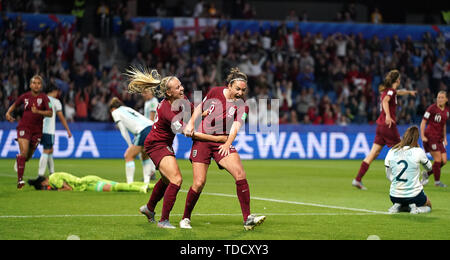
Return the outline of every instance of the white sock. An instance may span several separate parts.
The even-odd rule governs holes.
[[[48,163],[49,174],[53,174],[54,172],[54,165],[53,154],[49,154],[48,157],[48,161],[47,165]]]
[[[155,167],[155,166],[152,160],[151,159],[147,159],[142,161],[143,169],[143,173],[144,183],[150,183],[150,178],[153,171],[154,173]]]
[[[43,153],[40,158],[39,165],[38,175],[40,176],[44,176],[46,171],[49,155],[45,153]]]
[[[135,165],[135,162],[133,161],[129,161],[131,162],[126,162],[126,173],[127,183],[131,183],[134,182]]]

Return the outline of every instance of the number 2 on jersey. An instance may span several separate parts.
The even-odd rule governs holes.
[[[407,169],[408,167],[408,163],[404,160],[402,160],[398,162],[397,165],[402,164],[404,164],[404,167],[401,172],[397,175],[396,180],[400,182],[407,182],[407,179],[401,179],[401,177]]]

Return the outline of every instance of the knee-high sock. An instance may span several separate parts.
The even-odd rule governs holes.
[[[39,165],[38,175],[40,176],[44,176],[46,171],[49,158],[49,155],[45,153],[42,153],[40,158]]]
[[[49,154],[48,157],[48,164],[49,174],[53,174],[55,170],[54,169],[54,163],[53,154]]]
[[[133,161],[129,161],[131,162],[126,162],[125,167],[126,165],[126,175],[127,183],[131,183],[134,182],[135,165],[135,162]]]
[[[244,221],[246,221],[248,217],[250,214],[250,194],[249,187],[248,183],[246,179],[242,180],[236,181],[236,189],[242,212]]]
[[[439,162],[434,162],[432,168],[433,174],[434,172],[434,177],[435,181],[440,181],[441,171],[441,163]]]
[[[363,161],[361,164],[360,169],[356,178],[357,181],[361,182],[362,179],[368,170],[370,165]]]
[[[17,155],[16,159],[17,163],[17,167],[18,171],[17,170],[18,181],[22,181],[23,179],[24,172],[25,170],[26,158],[20,155]]]
[[[147,204],[147,208],[152,212],[154,212],[156,206],[159,201],[163,198],[168,185],[163,182],[161,178],[155,185],[153,189],[152,193],[149,200]]]
[[[141,189],[142,185],[140,186],[136,184],[120,183],[116,183],[118,184],[112,185],[112,190],[115,191],[119,192],[124,191],[130,191],[139,192]]]
[[[175,202],[177,194],[180,188],[181,187],[175,184],[171,183],[170,183],[167,188],[164,194],[163,208],[162,210],[161,221],[168,220],[169,220],[169,216]]]
[[[186,218],[190,219],[191,217],[192,212],[200,196],[201,192],[198,193],[193,190],[192,187],[191,187],[187,195],[184,212],[183,219]]]
[[[151,159],[147,159],[142,161],[143,171],[144,183],[149,183],[150,181],[151,173],[155,171],[155,166],[152,160]]]

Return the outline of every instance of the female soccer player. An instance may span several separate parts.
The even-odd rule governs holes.
[[[140,153],[142,161],[144,183],[149,183],[151,177],[155,172],[155,166],[148,156],[144,149],[144,141],[150,132],[154,122],[152,121],[133,109],[124,105],[122,101],[116,97],[111,99],[109,105],[110,111],[113,119],[120,131],[122,136],[128,144],[128,147],[124,154],[125,162],[125,168],[127,183],[131,183],[134,182],[135,167],[135,159]],[[132,144],[128,131],[130,131],[135,137]]]
[[[62,111],[62,104],[58,98],[59,94],[59,90],[54,84],[50,84],[46,89],[46,92],[51,103],[53,112],[53,117],[45,117],[43,123],[43,133],[41,143],[43,146],[43,152],[40,158],[39,165],[38,176],[44,176],[48,165],[49,175],[54,173],[53,147],[55,139],[56,121],[56,116],[57,116],[67,132],[68,137],[71,138],[72,134],[65,118]]]
[[[109,192],[111,191],[116,192],[136,192],[147,193],[147,191],[153,187],[148,185],[150,184],[136,182],[132,183],[120,183],[104,179],[97,176],[91,175],[80,178],[65,172],[56,172],[48,177],[39,176],[36,180],[28,180],[28,184],[32,186],[37,190],[46,190],[69,191],[86,191]]]
[[[6,119],[10,122],[14,122],[15,118],[11,114],[16,108],[24,104],[24,110],[23,115],[17,126],[17,133],[20,153],[17,156],[16,163],[17,161],[17,172],[18,178],[17,189],[22,189],[25,184],[23,178],[26,162],[31,158],[40,142],[42,137],[43,125],[43,121],[44,117],[52,117],[53,113],[50,101],[46,94],[42,93],[43,79],[40,75],[34,75],[30,81],[30,87],[31,91],[22,94],[8,110],[6,114]]]
[[[155,208],[158,202],[164,197],[161,219],[158,223],[158,227],[163,228],[176,228],[169,221],[169,216],[175,202],[177,194],[182,184],[182,176],[172,146],[175,134],[182,131],[184,122],[182,117],[179,116],[180,113],[187,113],[190,117],[193,106],[184,95],[184,88],[178,78],[171,76],[162,79],[156,70],[150,71],[133,68],[127,73],[130,78],[128,89],[129,93],[141,93],[144,91],[150,90],[158,97],[164,98],[158,107],[154,123],[150,133],[145,140],[144,147],[147,153],[161,174],[161,178],[155,185],[148,203],[140,208],[140,212],[146,216],[150,222],[154,222]],[[224,142],[224,138],[211,136],[210,140],[220,141]],[[207,135],[196,135],[199,139]]]
[[[381,104],[381,113],[377,120],[376,136],[370,152],[363,161],[356,177],[352,182],[352,185],[361,190],[368,190],[362,183],[362,179],[368,170],[370,165],[378,156],[384,146],[392,147],[393,146],[400,142],[400,137],[396,123],[396,114],[397,96],[410,95],[415,96],[417,91],[397,90],[401,82],[401,76],[399,70],[391,70],[386,76],[379,88]]]
[[[250,230],[261,223],[265,220],[265,216],[250,215],[250,194],[249,187],[244,169],[239,156],[232,144],[245,120],[248,113],[248,108],[244,103],[243,99],[247,88],[247,76],[234,67],[226,78],[227,86],[223,87],[216,87],[211,89],[203,101],[195,110],[192,117],[189,122],[184,131],[185,135],[191,136],[194,130],[196,119],[203,115],[202,111],[208,111],[208,115],[203,118],[200,131],[206,134],[223,135],[228,136],[225,144],[214,142],[194,141],[191,152],[190,159],[192,163],[193,171],[193,183],[187,195],[183,219],[180,223],[180,228],[192,228],[190,224],[191,214],[206,182],[206,177],[212,156],[221,169],[226,169],[235,179],[237,195],[239,200],[243,216],[245,229]]]
[[[431,154],[434,160],[432,170],[422,172],[422,185],[427,185],[429,176],[434,173],[435,186],[440,187],[448,187],[440,181],[441,169],[447,162],[447,155],[446,148],[447,144],[446,122],[449,117],[449,110],[447,106],[448,99],[446,91],[440,91],[438,94],[436,103],[427,108],[420,126],[421,136],[425,150]]]
[[[402,207],[408,207],[411,214],[427,213],[431,211],[431,203],[423,191],[423,187],[420,181],[420,165],[423,165],[427,169],[431,169],[431,163],[428,159],[425,153],[420,147],[418,143],[419,135],[419,130],[417,126],[413,126],[407,129],[400,143],[394,146],[388,153],[385,159],[386,175],[391,182],[390,193],[390,199],[394,205],[389,210],[390,213],[397,213],[401,211]]]

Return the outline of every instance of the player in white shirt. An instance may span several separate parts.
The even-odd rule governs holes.
[[[151,176],[155,174],[156,169],[152,161],[145,152],[143,147],[145,139],[150,132],[154,122],[152,121],[133,109],[124,105],[122,101],[115,97],[110,101],[109,106],[113,119],[120,131],[123,137],[129,146],[124,155],[126,166],[126,175],[127,183],[131,183],[134,182],[135,165],[134,159],[140,154],[141,154],[143,169],[144,183],[149,183]],[[128,132],[131,132],[135,136],[133,144],[131,140]]]
[[[398,213],[405,207],[409,207],[410,214],[426,213],[431,212],[431,203],[425,194],[420,180],[421,172],[420,165],[424,166],[428,171],[433,167],[425,153],[420,147],[418,143],[419,135],[419,128],[415,125],[406,130],[400,143],[394,146],[388,153],[385,159],[386,177],[391,181],[390,192],[390,199],[394,205],[389,210],[390,213]]]
[[[41,141],[42,146],[43,144],[43,152],[40,157],[38,175],[40,176],[44,176],[48,166],[50,176],[55,171],[54,167],[53,152],[53,147],[55,138],[56,122],[56,114],[67,132],[68,137],[71,138],[72,134],[70,130],[66,120],[62,112],[62,105],[60,101],[57,97],[59,96],[59,89],[55,85],[51,84],[47,87],[46,91],[52,105],[53,115],[52,117],[45,117],[43,123],[43,135]]]
[[[144,115],[147,119],[148,118],[153,121],[155,120],[155,117],[157,109],[159,103],[157,98],[152,95],[154,94],[150,91],[147,90],[143,92],[142,95],[143,96],[145,101],[144,108]]]

